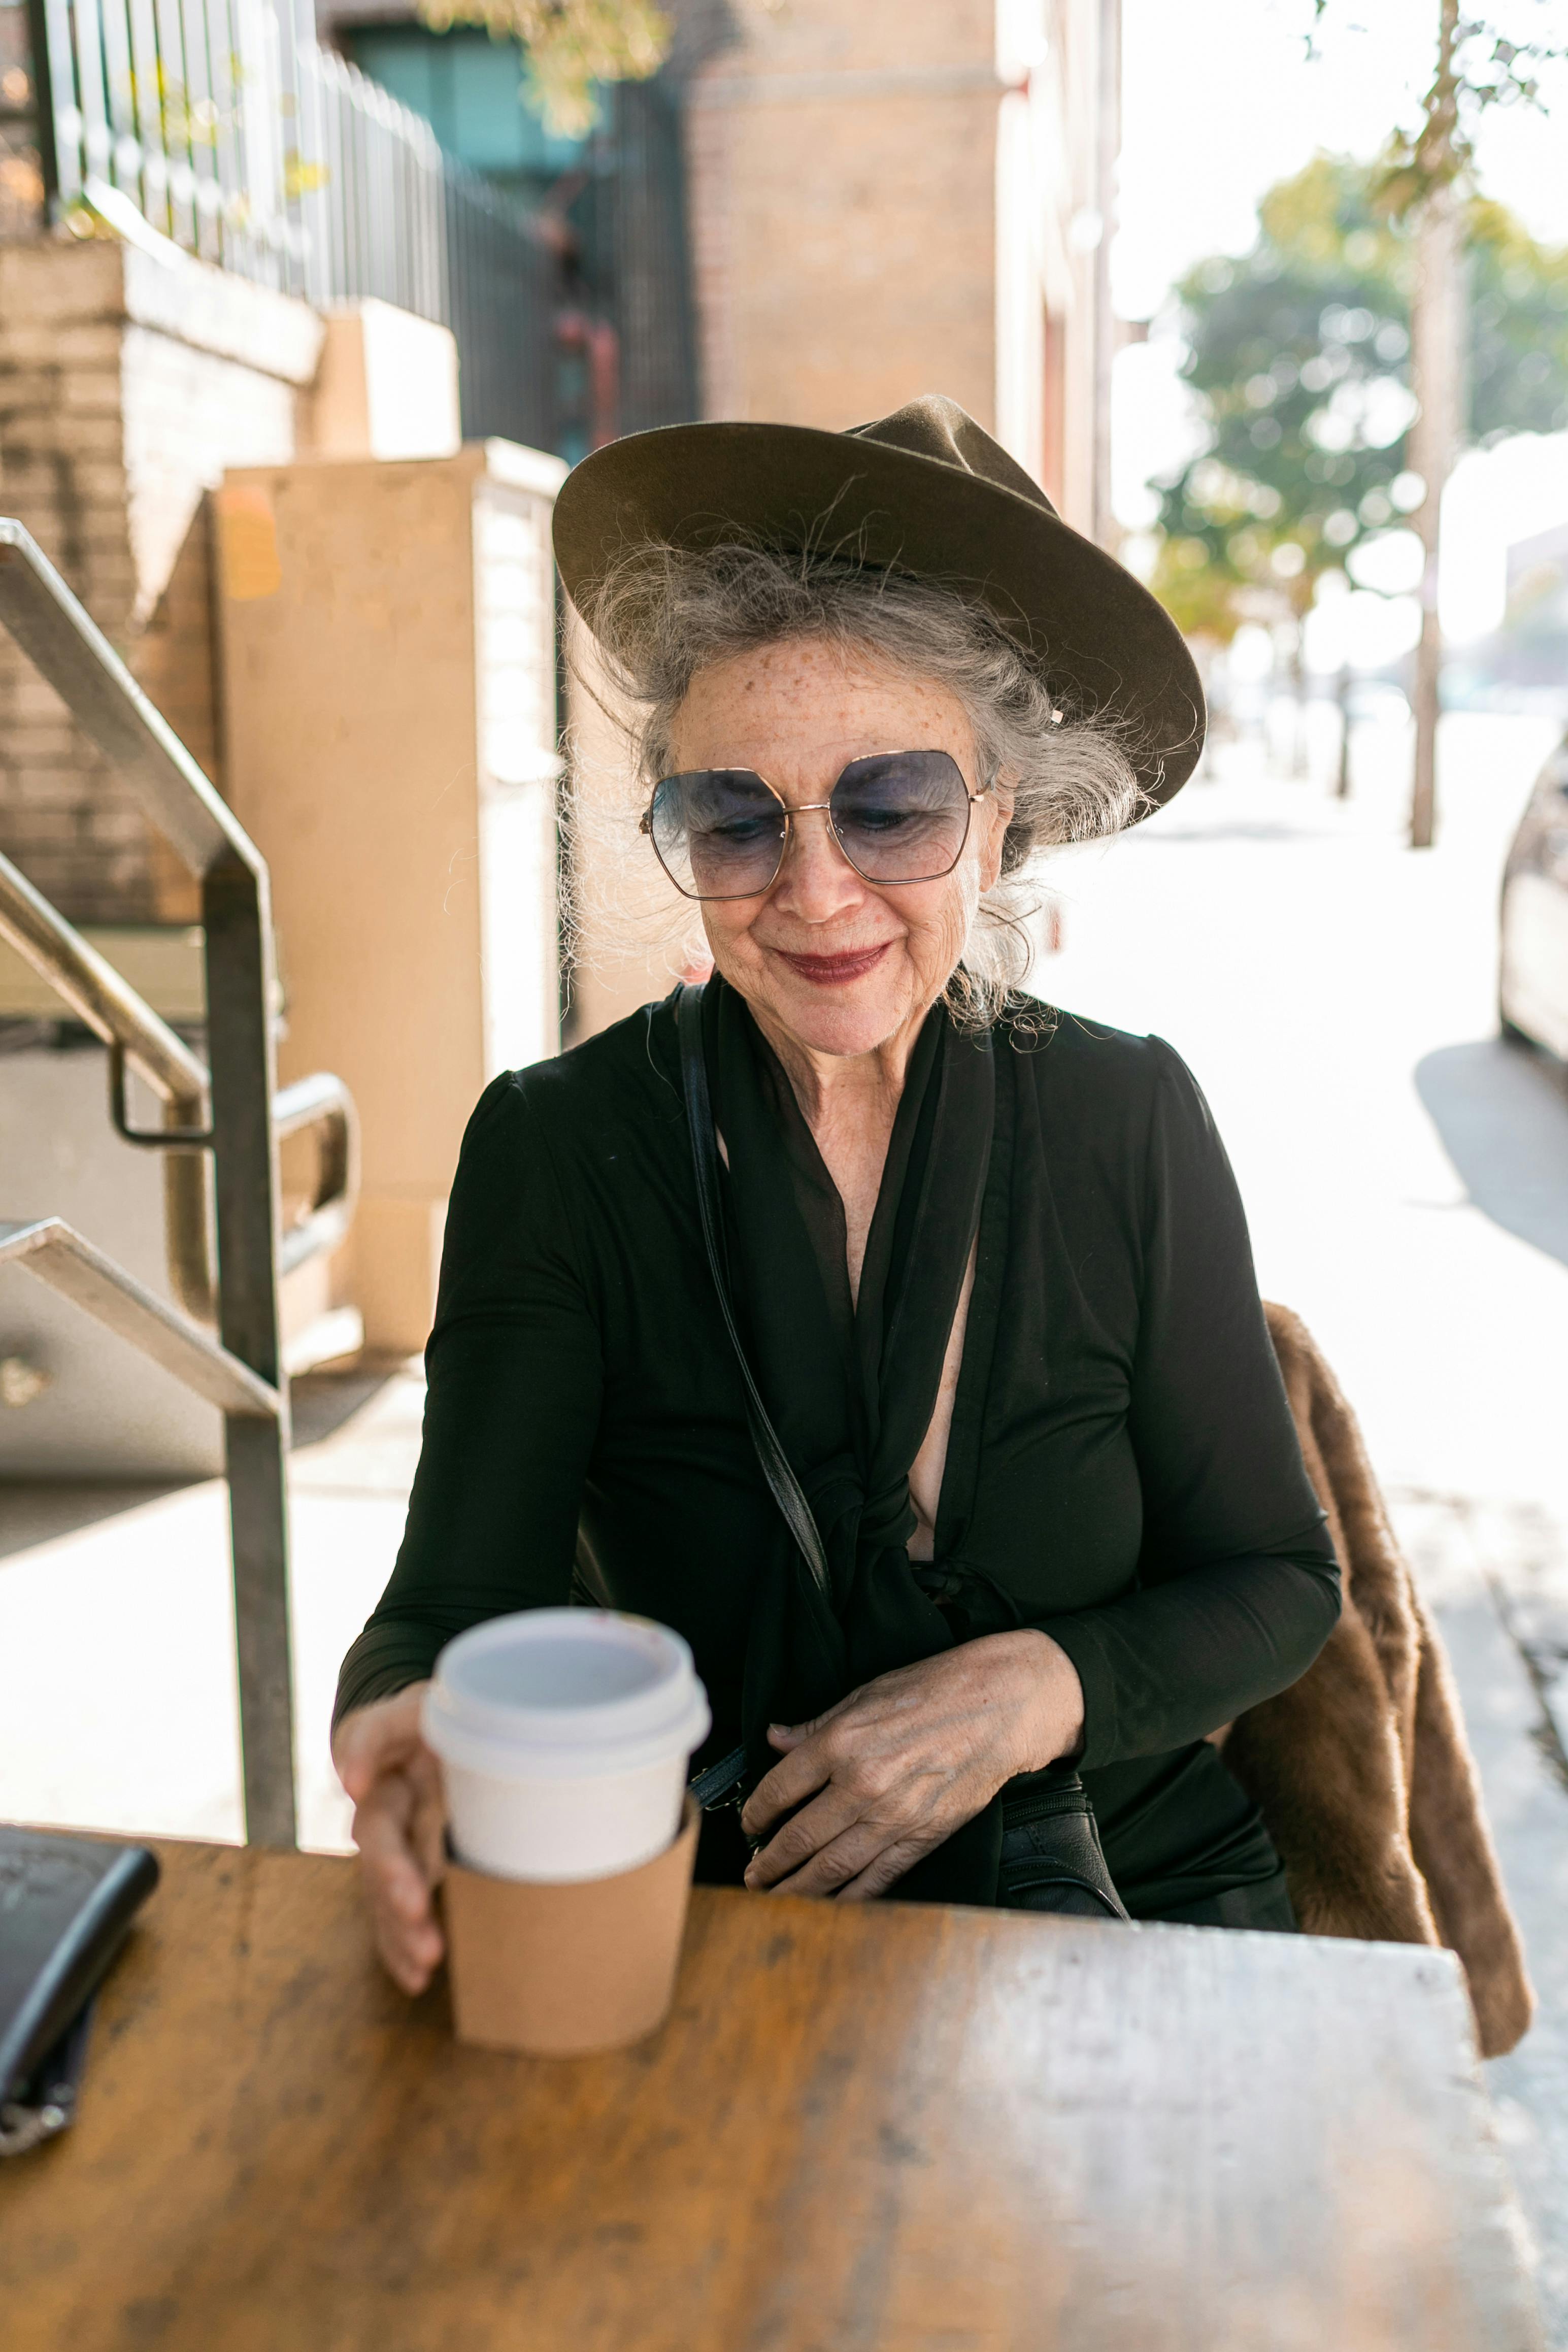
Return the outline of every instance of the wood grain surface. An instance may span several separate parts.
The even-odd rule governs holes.
[[[102,1995],[78,2123],[56,2143],[0,2168],[0,2336],[9,2352],[1516,2352],[1539,2345],[1454,1960],[1433,1950],[884,1905],[842,1907],[697,1890],[672,2020],[636,2050],[573,2061],[497,2056],[454,2044],[444,1985],[409,2005],[372,1961],[351,1864],[333,1859],[163,1843],[164,1879]]]

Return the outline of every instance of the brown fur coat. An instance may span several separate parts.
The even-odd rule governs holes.
[[[1259,1804],[1286,1866],[1290,1892],[1302,1930],[1319,1935],[1445,1945],[1457,1951],[1466,1970],[1483,2055],[1509,2051],[1527,2030],[1534,2006],[1519,1935],[1506,1897],[1447,1656],[1395,1538],[1354,1416],[1305,1327],[1290,1310],[1270,1304],[1265,1310],[1312,1481],[1327,1516],[1345,1581],[1343,1616],[1318,1659],[1295,1685],[1246,1713],[1220,1738],[1228,1763]]]

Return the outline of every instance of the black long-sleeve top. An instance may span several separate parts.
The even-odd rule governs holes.
[[[1005,1017],[993,1034],[997,1106],[978,1222],[976,1272],[936,1528],[935,1560],[971,1570],[1067,1650],[1083,1684],[1085,1725],[1081,1767],[1122,1896],[1135,1916],[1247,1918],[1246,1892],[1279,1875],[1266,1833],[1205,1735],[1295,1680],[1317,1654],[1339,1612],[1338,1568],[1301,1457],[1261,1312],[1238,1188],[1201,1092],[1169,1046],[1061,1015],[1042,1025]],[[568,1601],[580,1557],[614,1605],[668,1622],[689,1641],[714,1707],[716,1755],[736,1738],[752,1591],[748,1567],[779,1533],[701,1242],[672,1006],[643,1012],[558,1059],[496,1080],[471,1119],[450,1203],[420,1462],[401,1554],[384,1596],[342,1667],[338,1713],[424,1677],[447,1638],[492,1614]]]

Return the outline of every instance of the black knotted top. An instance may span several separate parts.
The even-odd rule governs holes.
[[[495,1081],[472,1119],[450,1204],[421,1463],[392,1581],[343,1665],[339,1712],[423,1676],[449,1636],[499,1611],[563,1602],[575,1589],[669,1622],[691,1642],[716,1717],[706,1764],[767,1721],[810,1716],[873,1672],[1014,1621],[1047,1630],[1071,1655],[1085,1690],[1082,1770],[1122,1898],[1140,1916],[1247,1887],[1267,1873],[1235,1784],[1205,1734],[1300,1676],[1335,1622],[1338,1576],[1266,1333],[1236,1186],[1200,1092],[1168,1046],[1033,1009],[973,1039],[933,1013],[911,1059],[854,1309],[843,1267],[842,1210],[785,1080],[737,998],[710,991],[708,1073],[731,1170],[726,1191],[731,1268],[754,1370],[830,1551],[836,1632],[801,1647],[795,1548],[758,1467],[700,1234],[672,1002],[651,1007],[557,1060]],[[971,1244],[977,1265],[929,1570],[911,1566],[908,1470],[927,1427]]]
[[[785,1545],[776,1546],[760,1580],[746,1665],[742,1727],[758,1773],[772,1760],[763,1741],[768,1723],[809,1720],[862,1683],[951,1646],[954,1624],[927,1586],[946,1591],[951,1579],[917,1569],[907,1549],[916,1524],[908,1475],[933,1417],[948,1339],[978,1224],[993,1126],[995,1082],[991,1035],[962,1035],[940,1005],[928,1015],[909,1058],[854,1297],[848,1278],[845,1209],[785,1074],[738,994],[716,978],[706,989],[703,1026],[716,1122],[723,1139],[729,1270],[754,1374],[823,1538],[832,1586],[827,1607]],[[991,1899],[998,1824],[989,1822],[922,1873],[921,1890],[956,1899]]]
[[[994,1076],[990,1034],[962,1038],[940,1007],[928,1017],[915,1047],[892,1134],[855,1300],[849,1290],[844,1209],[785,1075],[736,992],[710,982],[703,1012],[716,1116],[728,1166],[725,1187],[731,1273],[755,1374],[825,1541],[845,1646],[846,1687],[946,1645],[950,1633],[913,1576],[907,1546],[917,1524],[907,1477],[934,1412],[946,1345],[978,1222],[993,1121]],[[842,1691],[798,1710],[813,1715]]]

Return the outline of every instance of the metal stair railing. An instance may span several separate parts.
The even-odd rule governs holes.
[[[210,1077],[206,1066],[6,857],[0,854],[0,931],[109,1049],[109,1114],[122,1140],[161,1150],[164,1162],[166,1260],[173,1295],[189,1316],[209,1326],[216,1320],[216,1281],[210,1261],[204,1152],[213,1140],[206,1123]],[[273,1129],[279,1142],[298,1132],[318,1130],[320,1139],[316,1188],[307,1214],[281,1236],[277,1267],[282,1276],[342,1241],[351,1223],[359,1186],[357,1116],[344,1082],[329,1073],[315,1073],[277,1092],[273,1101]],[[164,1129],[150,1132],[132,1126],[126,1098],[126,1069],[134,1068],[163,1102]]]
[[[273,951],[267,866],[228,808],[22,525],[0,518],[0,621],[130,785],[149,817],[201,881],[208,1060],[204,1064],[6,859],[0,858],[0,930],[109,1048],[113,1123],[129,1140],[165,1151],[165,1213],[172,1309],[57,1218],[0,1225],[0,1263],[18,1263],[223,1409],[229,1492],[246,1830],[248,1842],[287,1848],[296,1843],[286,1470],[289,1405],[277,1324],[279,1276],[340,1240],[351,1223],[357,1181],[357,1131],[351,1097],[340,1079],[321,1073],[276,1089]],[[277,1151],[281,1138],[314,1127],[321,1135],[316,1194],[304,1222],[280,1236]],[[124,1096],[128,1066],[161,1097],[162,1129],[132,1128]],[[204,1154],[213,1159],[217,1268],[209,1262]]]
[[[48,1218],[27,1223],[0,1223],[0,1264],[17,1263],[120,1336],[222,1411],[249,1419],[277,1420],[278,1392],[161,1300],[59,1218]]]
[[[40,972],[79,1021],[110,1048],[110,1109],[117,1127],[124,1133],[124,1075],[128,1063],[162,1100],[166,1131],[204,1130],[207,1122],[208,1075],[205,1066],[142,1001],[110,964],[78,934],[7,859],[0,855],[0,932]],[[200,1150],[172,1147],[164,1157],[165,1251],[174,1297],[189,1315],[208,1325],[215,1320],[215,1294],[208,1250],[205,1168]]]

